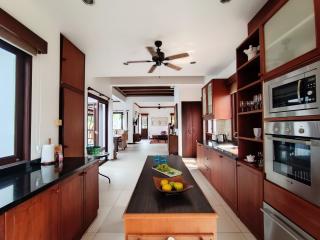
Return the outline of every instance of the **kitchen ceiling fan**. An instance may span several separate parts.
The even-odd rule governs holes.
[[[169,62],[171,60],[173,60],[187,57],[190,55],[187,53],[176,54],[168,57],[165,56],[164,52],[162,52],[160,48],[162,45],[162,41],[157,40],[155,43],[156,48],[150,46],[146,47],[146,48],[151,55],[152,56],[152,60],[132,61],[130,61],[124,62],[124,65],[128,65],[134,63],[154,63],[151,67],[148,73],[153,73],[157,67],[163,65],[170,68],[179,71],[183,68]]]

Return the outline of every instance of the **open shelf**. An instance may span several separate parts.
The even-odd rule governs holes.
[[[238,89],[238,92],[245,91],[243,90],[249,89],[256,86],[257,85],[262,83],[262,80],[260,79],[258,80],[257,80],[246,85]]]
[[[238,139],[241,140],[249,141],[254,142],[263,143],[263,140],[261,138],[257,138],[243,137],[239,136]]]
[[[260,53],[257,53],[257,55],[248,61],[243,64],[239,67],[238,66],[237,71],[240,71],[248,67],[250,67],[251,64],[258,64],[255,62],[261,62],[259,61],[260,59]]]
[[[244,50],[249,48],[250,45],[254,46],[252,47],[256,47],[261,44],[260,43],[259,29],[258,29],[252,33],[240,44],[236,50],[237,58],[237,69],[248,62],[248,58],[246,54],[245,55]]]
[[[262,113],[262,109],[258,109],[258,110],[249,111],[245,112],[240,112],[237,114],[241,116],[242,115],[255,114]]]

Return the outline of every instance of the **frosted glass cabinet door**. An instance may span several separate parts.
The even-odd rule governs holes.
[[[207,109],[206,111],[207,107],[207,97],[206,88],[203,88],[202,91],[202,106],[203,110],[202,108],[203,115],[206,115],[207,113]]]
[[[264,25],[265,45],[265,59],[266,73],[302,55],[316,48],[316,34],[315,19],[314,0],[290,0]]]
[[[208,84],[208,114],[211,114],[212,112],[212,83]]]

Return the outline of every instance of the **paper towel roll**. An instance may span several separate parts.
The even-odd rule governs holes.
[[[55,157],[54,150],[55,146],[52,144],[46,144],[48,145],[43,145],[42,148],[41,163],[51,163],[55,161]]]

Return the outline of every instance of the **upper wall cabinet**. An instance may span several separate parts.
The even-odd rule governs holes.
[[[226,79],[215,79],[210,82],[204,87],[202,89],[202,96],[203,114],[204,119],[231,119],[231,100],[230,89],[226,85]]]
[[[317,48],[317,46],[315,12],[314,0],[290,0],[285,3],[264,25],[265,62],[265,72],[267,73]]]

